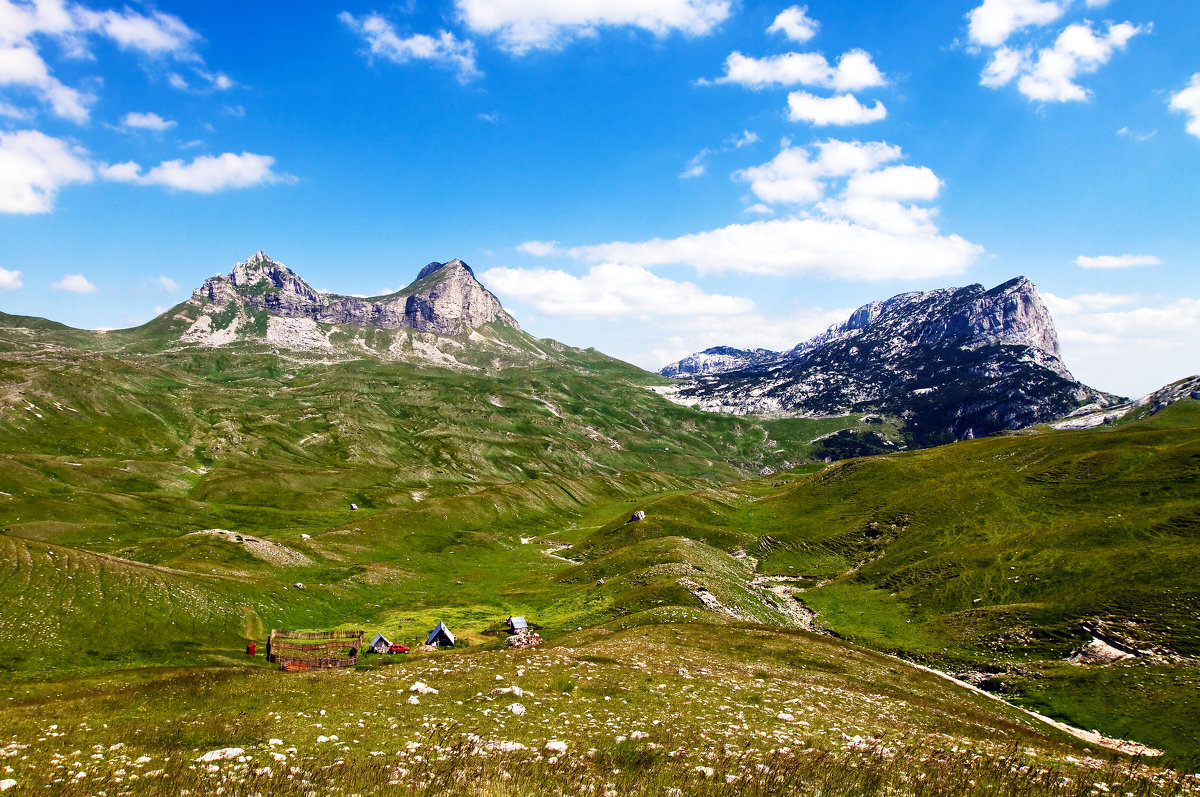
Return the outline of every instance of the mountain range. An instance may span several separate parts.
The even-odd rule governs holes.
[[[1120,398],[1091,388],[1076,380],[1064,365],[1053,321],[1031,280],[1019,277],[988,290],[979,285],[902,294],[860,307],[845,321],[785,352],[717,347],[690,356],[661,369],[660,374],[678,380],[659,393],[674,401],[710,411],[777,417],[822,417],[860,413],[882,413],[902,417],[914,443],[926,445],[1014,430],[1059,418],[1085,406],[1101,408],[1118,403]]]

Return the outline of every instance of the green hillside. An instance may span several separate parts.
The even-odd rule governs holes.
[[[505,328],[437,343],[455,362],[439,364],[419,332],[328,328],[329,351],[297,352],[252,339],[222,348],[181,344],[171,312],[141,329],[95,334],[8,316],[0,319],[0,665],[0,725],[13,728],[9,749],[52,786],[76,748],[123,743],[161,761],[163,776],[202,791],[214,784],[177,763],[179,750],[254,745],[263,761],[276,734],[295,735],[300,777],[256,790],[284,795],[358,782],[364,791],[452,777],[429,763],[380,769],[366,748],[391,747],[373,724],[359,724],[381,679],[457,675],[434,717],[396,693],[388,719],[414,743],[443,745],[443,760],[478,761],[467,739],[503,730],[535,752],[551,733],[570,737],[569,776],[534,761],[498,760],[531,773],[503,794],[578,788],[611,771],[659,766],[660,779],[616,779],[624,793],[714,793],[738,783],[788,790],[822,777],[829,793],[1075,794],[1104,781],[1138,794],[1172,793],[1173,774],[1087,769],[1113,753],[884,655],[895,654],[951,673],[1070,724],[1151,745],[1191,770],[1200,751],[1196,661],[1200,651],[1197,525],[1200,403],[1186,399],[1152,416],[1081,432],[1033,431],[918,451],[829,463],[877,431],[896,436],[897,419],[867,425],[856,418],[761,420],[703,413],[670,403],[646,388],[662,380],[624,363]],[[358,672],[293,677],[271,673],[241,650],[273,629],[367,629],[413,645],[440,619],[453,629],[467,649],[365,663]],[[557,706],[552,725],[497,725],[494,713],[481,713],[497,676],[522,676],[544,706]],[[363,746],[328,757],[303,718],[332,708]],[[549,645],[542,652],[502,653],[502,620],[510,614],[528,615]],[[134,755],[117,754],[70,787],[82,794],[128,786]],[[1066,663],[1095,637],[1136,654],[1111,664]],[[674,718],[667,738],[629,737],[627,725],[657,714]],[[762,765],[781,773],[779,782],[746,777]],[[973,788],[954,790],[963,766],[975,773]],[[154,723],[156,744],[129,738]],[[714,756],[668,758],[672,746]],[[263,717],[264,704],[297,719]],[[600,723],[600,702],[621,707]],[[704,700],[677,700],[703,685]]]

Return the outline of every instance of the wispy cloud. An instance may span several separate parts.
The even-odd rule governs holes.
[[[120,120],[120,127],[132,130],[147,130],[155,132],[162,132],[176,127],[176,122],[164,118],[153,112],[129,112]]]
[[[275,183],[296,183],[295,176],[273,170],[275,158],[267,155],[244,152],[240,154],[224,153],[218,156],[198,156],[188,163],[180,159],[164,162],[142,174],[139,166],[132,162],[106,167],[101,172],[107,179],[144,185],[158,185],[184,191],[208,193]]]
[[[1159,265],[1163,262],[1158,256],[1125,254],[1117,256],[1110,255],[1092,256],[1078,256],[1074,262],[1080,267],[1086,269],[1113,269]]]
[[[442,30],[435,36],[418,33],[402,37],[387,19],[375,12],[357,18],[348,12],[341,12],[338,17],[340,21],[360,36],[367,45],[369,54],[383,58],[394,63],[401,64],[414,60],[427,61],[454,71],[459,82],[466,83],[482,75],[476,65],[474,44],[470,41],[459,40],[450,31]]]

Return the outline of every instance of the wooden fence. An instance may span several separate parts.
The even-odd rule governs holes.
[[[365,631],[353,630],[314,632],[290,631],[272,629],[268,642],[267,661],[279,664],[281,670],[292,671],[355,666],[358,660],[358,655],[362,647]],[[347,647],[351,650],[348,656],[323,656],[310,654],[340,650]]]

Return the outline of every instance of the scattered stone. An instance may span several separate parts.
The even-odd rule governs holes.
[[[438,689],[430,687],[422,682],[416,681],[409,689],[409,691],[421,694],[438,694]]]
[[[545,751],[557,754],[562,754],[566,752],[568,747],[566,741],[550,740],[545,743],[544,749]]]
[[[244,754],[245,750],[242,748],[231,747],[214,750],[204,754],[195,760],[203,763],[222,760],[234,759]]]
[[[521,716],[526,713],[526,709],[522,704],[518,703],[514,703],[507,706],[507,710],[511,713],[517,716]]]
[[[18,782],[14,779],[8,778],[9,779],[0,780],[0,792],[7,791],[7,790],[17,786]]]
[[[631,516],[629,522],[635,522],[643,520],[647,516],[643,510],[636,510]]]

